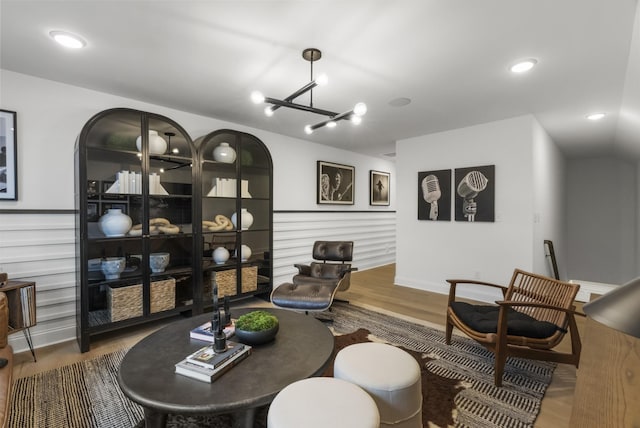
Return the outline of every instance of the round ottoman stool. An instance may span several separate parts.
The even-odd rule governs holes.
[[[270,406],[267,418],[267,428],[379,428],[379,416],[378,409],[373,399],[359,387],[343,380],[327,377],[316,377],[298,381],[289,385],[277,394]]]
[[[407,428],[422,428],[422,402],[421,371],[418,363],[410,354],[394,346],[380,343],[360,343],[344,347],[336,356],[334,366],[334,377],[356,384],[369,393],[376,402],[380,415],[381,426],[389,426]]]

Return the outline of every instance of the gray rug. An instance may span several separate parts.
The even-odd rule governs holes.
[[[493,386],[493,355],[473,341],[462,337],[455,337],[452,346],[445,345],[442,331],[385,314],[350,305],[335,303],[332,309],[332,327],[336,334],[345,335],[338,340],[338,348],[366,340],[384,341],[410,350],[423,367],[423,383],[427,384],[423,406],[423,418],[425,425],[467,427],[532,427],[540,408],[540,402],[551,379],[555,364],[510,358],[505,369],[503,389]],[[141,408],[127,399],[120,391],[116,379],[118,366],[127,350],[117,352],[15,381],[8,427],[16,428],[30,427],[109,428],[132,428],[144,417]],[[231,420],[228,416],[186,417],[170,415],[168,426],[172,428],[196,428],[203,427],[226,428],[231,427]],[[267,409],[258,411],[256,427],[264,427]]]

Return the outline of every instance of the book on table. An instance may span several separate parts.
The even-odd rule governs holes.
[[[190,338],[203,341],[213,343],[214,339],[213,333],[211,330],[211,321],[209,321],[195,328],[190,331]],[[227,339],[234,335],[235,331],[235,320],[232,320],[231,324],[224,327],[223,331]]]
[[[227,341],[227,351],[215,353],[211,344],[200,349],[179,362],[175,364],[175,372],[189,377],[207,382],[212,382],[251,354],[251,346],[231,341]]]

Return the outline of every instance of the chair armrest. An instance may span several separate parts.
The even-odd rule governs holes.
[[[298,274],[309,276],[310,276],[311,273],[309,265],[299,264],[294,264],[294,268],[295,266],[298,270],[299,271]]]
[[[460,279],[447,279],[446,281],[450,284],[449,297],[448,303],[455,301],[456,288],[458,284],[477,285],[482,286],[486,286],[500,289],[502,291],[502,295],[505,296],[508,288],[504,286],[492,283],[481,281],[476,280]]]

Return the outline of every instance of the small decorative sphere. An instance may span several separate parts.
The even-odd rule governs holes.
[[[224,163],[233,163],[236,158],[236,153],[234,149],[226,142],[221,142],[213,151],[213,156],[216,161]]]
[[[224,247],[217,247],[213,252],[212,256],[215,263],[218,264],[223,264],[229,259],[230,255],[229,251]]]

